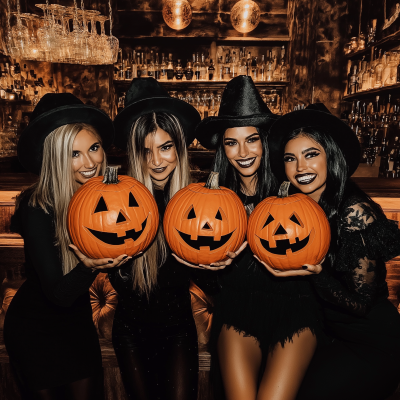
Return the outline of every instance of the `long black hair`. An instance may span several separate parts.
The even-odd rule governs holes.
[[[260,165],[254,177],[257,181],[257,188],[255,202],[257,204],[265,198],[269,196],[276,191],[277,185],[277,181],[271,170],[269,159],[269,152],[267,138],[267,133],[263,130],[257,127],[256,129],[259,134],[262,145],[263,152]],[[224,147],[224,135],[220,133],[218,140],[216,152],[212,169],[214,171],[219,172],[219,184],[228,188],[239,194],[241,187],[241,180],[239,172],[236,169],[229,161],[226,155]]]
[[[376,203],[353,181],[348,176],[348,166],[341,150],[329,134],[320,129],[308,127],[304,127],[295,130],[284,139],[282,149],[283,149],[289,141],[299,136],[305,136],[316,142],[322,146],[326,154],[327,164],[327,170],[326,187],[320,198],[318,203],[324,211],[328,219],[331,229],[331,244],[326,259],[331,266],[333,266],[335,258],[336,251],[339,245],[339,221],[341,213],[348,199],[356,197],[358,201],[368,203],[371,207],[373,211],[379,215],[383,213],[381,207]]]

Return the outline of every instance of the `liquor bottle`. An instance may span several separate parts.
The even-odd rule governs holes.
[[[284,58],[282,58],[281,63],[280,71],[280,75],[279,80],[282,81],[287,81],[287,64],[285,62]]]
[[[349,94],[354,94],[356,93],[357,85],[357,65],[354,65],[353,68],[353,73],[350,77],[349,92]]]
[[[167,71],[166,73],[167,66],[165,60],[165,55],[166,54],[162,53],[162,60],[160,68],[160,80],[166,80],[167,78]]]
[[[273,64],[272,53],[270,50],[270,55],[267,66],[266,79],[266,81],[271,82],[273,79]]]
[[[148,77],[148,70],[147,57],[143,51],[141,54],[142,58],[141,75],[141,77]]]
[[[204,81],[207,80],[207,67],[205,63],[205,57],[203,52],[201,55],[200,72],[200,80]]]
[[[262,55],[261,61],[259,65],[258,78],[261,81],[265,81],[266,79],[266,67],[265,62],[264,55]]]
[[[142,75],[141,74],[141,55],[139,51],[136,55],[137,56],[136,69],[137,76],[139,79]]]
[[[361,91],[362,89],[362,78],[364,71],[365,64],[364,57],[363,58],[362,62],[360,59],[358,66],[357,83],[357,92]]]
[[[132,62],[131,66],[132,74],[132,78],[136,78],[138,77],[137,73],[137,69],[136,54],[135,50],[133,50],[132,55]]]
[[[218,81],[222,81],[223,80],[224,72],[224,66],[222,56],[220,56],[218,60],[217,69],[217,79]]]
[[[247,56],[246,65],[247,69],[246,67],[246,75],[251,76],[251,62],[252,64],[251,52],[249,51]]]
[[[128,57],[125,62],[125,77],[123,77],[127,80],[131,80],[132,78],[132,70],[131,63],[128,55]]]
[[[247,67],[246,63],[245,54],[243,51],[240,51],[239,60],[239,64],[238,75],[247,75]]]
[[[382,53],[382,50],[379,50],[379,57],[376,64],[375,68],[374,83],[374,87],[377,88],[381,87],[382,85],[382,80],[383,64],[383,60],[385,57],[386,52],[382,57],[381,51]]]
[[[175,71],[175,78],[178,80],[182,80],[183,76],[184,76],[184,72],[181,64],[181,60],[179,58],[177,64]]]
[[[229,81],[231,78],[231,68],[230,57],[229,53],[226,53],[224,66],[223,67],[223,80]]]
[[[173,64],[172,53],[169,53],[168,58],[168,62],[166,70],[167,76],[167,80],[173,80],[174,76],[174,68]]]
[[[210,58],[210,64],[208,68],[208,79],[209,81],[213,81],[215,78],[215,68],[213,62],[212,58],[211,60]]]
[[[253,57],[252,61],[251,62],[251,76],[254,82],[258,80],[258,72],[257,57]]]
[[[186,80],[192,80],[193,78],[193,70],[192,63],[189,61],[188,60],[185,72],[185,76]]]
[[[231,64],[231,78],[238,76],[238,63],[236,57],[236,52],[233,52],[233,54]]]
[[[363,90],[364,91],[369,89],[370,76],[370,72],[369,63],[365,61],[365,68],[364,72],[362,76],[361,90]]]
[[[193,67],[194,71],[194,74],[195,80],[199,81],[201,76],[201,66],[199,60],[199,55],[200,54],[196,53],[196,59]]]
[[[150,60],[148,68],[148,76],[154,78],[155,73],[154,56],[153,50],[151,50],[150,56]]]
[[[275,67],[273,71],[273,81],[279,81],[280,77],[280,71],[281,65],[278,65],[276,61],[276,56],[274,56],[274,61]]]
[[[156,55],[154,67],[154,77],[156,80],[160,80],[160,76],[161,76],[160,72],[159,55],[157,52]]]

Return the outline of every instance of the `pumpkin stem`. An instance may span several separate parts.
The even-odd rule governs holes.
[[[278,196],[278,198],[282,198],[287,197],[289,196],[288,192],[289,190],[290,182],[286,181],[282,183],[279,189]]]
[[[217,172],[212,171],[208,177],[205,187],[208,189],[220,189],[219,184],[219,173]]]
[[[104,176],[103,183],[108,184],[117,184],[121,181],[118,180],[118,167],[107,166],[106,169]]]

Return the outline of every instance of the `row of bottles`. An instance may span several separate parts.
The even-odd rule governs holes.
[[[133,51],[126,59],[122,59],[122,51],[120,48],[119,61],[114,67],[114,79],[119,80],[130,80],[136,77],[153,77],[158,80],[163,81],[180,81],[184,80],[193,81],[228,81],[238,75],[250,75],[254,81],[269,82],[281,81],[286,82],[288,78],[288,67],[285,60],[285,49],[282,45],[280,63],[275,55],[270,51],[267,59],[263,54],[260,58],[251,56],[251,52],[246,53],[245,48],[241,49],[238,55],[235,51],[226,53],[225,57],[219,56],[215,63],[212,58],[207,63],[204,53],[193,53],[192,60],[188,60],[184,66],[181,58],[173,60],[173,54],[169,53],[167,58],[163,52],[160,59],[159,54],[152,51],[149,53]]]
[[[377,95],[375,101],[370,103],[357,101],[353,102],[352,109],[348,117],[350,125],[357,136],[362,150],[361,159],[361,163],[379,167],[379,177],[394,178],[400,178],[400,99],[396,100],[395,104],[392,104],[391,94],[383,102]]]
[[[22,69],[19,63],[12,65],[8,63],[3,63],[0,67],[0,99],[12,101],[15,100],[22,100],[31,101],[33,108],[37,104],[41,97],[50,90],[54,92],[55,90],[50,79],[49,83],[49,87],[46,88],[42,77],[37,77],[35,71],[28,69],[27,64],[23,64]]]
[[[347,90],[346,94],[354,94],[362,91],[384,87],[399,83],[400,83],[400,54],[396,51],[391,51],[385,52],[381,49],[375,48],[371,62],[367,62],[364,58],[353,64],[350,60],[348,64],[347,86]]]

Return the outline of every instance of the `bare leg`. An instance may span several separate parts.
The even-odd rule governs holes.
[[[229,329],[224,325],[221,330],[218,341],[218,353],[220,366],[227,400],[255,400],[257,393],[257,380],[262,358],[261,350],[257,341],[254,337],[246,337],[242,334],[235,331],[233,328]]]
[[[284,348],[280,344],[276,345],[273,352],[268,355],[266,367],[258,392],[257,400],[294,400],[296,396],[306,371],[315,351],[317,342],[315,337],[309,329],[294,335],[292,341],[285,343]]]

